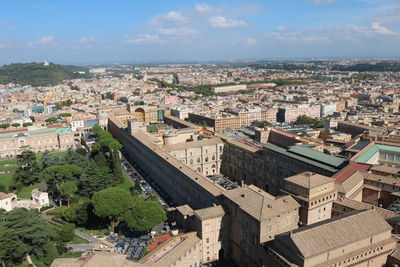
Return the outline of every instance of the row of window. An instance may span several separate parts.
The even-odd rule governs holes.
[[[366,252],[350,259],[350,258],[346,260],[340,262],[330,266],[330,267],[334,267],[341,266],[347,266],[350,261],[354,261],[360,259],[358,258],[366,257],[366,256],[379,251],[384,249],[382,248],[384,247],[380,247],[368,252]]]

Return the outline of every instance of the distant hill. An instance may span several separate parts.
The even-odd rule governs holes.
[[[39,63],[19,63],[7,65],[0,67],[0,84],[16,83],[22,85],[42,86],[55,85],[60,84],[64,80],[80,78],[86,78],[88,75],[75,73],[60,65],[55,64],[51,63],[47,64]]]
[[[376,72],[380,72],[391,71],[396,72],[400,71],[400,63],[396,62],[380,62],[375,64],[367,63],[363,63],[347,66],[341,65],[337,65],[332,68],[333,70],[348,71],[354,71],[365,72],[369,71],[371,72],[375,71]]]

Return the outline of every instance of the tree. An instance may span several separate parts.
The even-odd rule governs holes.
[[[72,116],[71,113],[63,113],[59,114],[59,116],[64,118],[67,117],[71,117]]]
[[[77,187],[74,182],[70,181],[67,181],[60,186],[60,190],[61,194],[67,198],[67,204],[68,208],[70,204],[70,200],[72,196],[76,193],[77,189]]]
[[[0,124],[0,128],[5,129],[11,126],[10,125],[9,123],[3,123],[5,124]]]
[[[58,239],[63,242],[69,242],[73,240],[75,233],[74,235],[74,230],[75,228],[73,224],[65,224],[58,233]]]
[[[38,163],[36,159],[36,156],[34,152],[29,150],[24,150],[21,154],[17,156],[17,163],[18,167],[15,173],[14,177],[16,181],[26,186],[31,185],[39,181],[39,174],[40,168]]]
[[[136,230],[140,231],[144,231],[152,229],[155,226],[166,220],[166,215],[162,207],[159,202],[150,200],[145,200],[139,196],[133,203],[132,208],[128,210],[125,214],[125,221],[127,222],[128,226]]]
[[[82,176],[79,181],[78,187],[79,191],[78,191],[81,196],[92,197],[93,194],[103,189],[110,187],[116,186],[118,183],[113,174],[111,174],[107,168],[100,168],[92,161],[88,161],[86,167]]]
[[[264,128],[266,126],[272,126],[272,124],[270,122],[266,121],[260,121],[256,120],[252,122],[251,125],[252,126],[254,126],[260,128]]]
[[[80,147],[76,149],[76,153],[82,156],[86,157],[87,155],[87,150],[85,148],[81,147]]]
[[[11,237],[11,241],[5,246],[0,245],[0,255],[3,261],[11,259],[7,257],[8,253],[14,253],[13,256],[14,260],[18,259],[22,262],[21,256],[25,256],[27,254],[32,254],[38,256],[42,256],[47,253],[46,248],[51,239],[51,234],[45,223],[36,212],[27,210],[22,208],[17,208],[8,212],[0,212],[0,243],[7,240],[7,236]],[[4,254],[6,255],[6,259],[4,259]],[[10,250],[14,248],[14,252]]]
[[[97,165],[97,166],[102,167],[107,167],[107,160],[104,155],[103,152],[100,152],[94,156],[94,159]]]
[[[23,260],[22,260],[25,255],[27,249],[26,247],[20,240],[13,238],[6,228],[2,225],[0,225],[0,263],[4,266],[11,266],[14,264],[18,264],[22,263]]]
[[[23,127],[26,127],[31,126],[34,124],[30,122],[25,122],[27,123],[23,123]]]
[[[49,123],[53,123],[53,122],[57,121],[57,118],[55,117],[50,117],[45,120],[45,121]]]
[[[79,181],[79,178],[83,172],[82,168],[74,165],[65,164],[63,165],[57,165],[48,167],[42,171],[41,175],[46,182],[48,187],[48,191],[53,195],[53,198],[58,198],[59,204],[61,206],[62,197],[63,195],[62,188],[63,184],[69,181]],[[66,194],[72,194],[75,192],[69,193],[71,192],[67,190],[72,190],[72,192],[74,188],[71,184],[67,184],[64,189],[69,192]],[[75,184],[74,185],[76,188]]]
[[[94,212],[97,216],[110,219],[111,221],[111,231],[114,232],[115,224],[119,217],[123,216],[129,208],[132,202],[132,197],[124,190],[120,188],[114,187],[104,189],[94,194],[92,199],[92,203],[94,208]]]
[[[15,128],[19,127],[20,126],[22,125],[19,123],[14,123],[11,125]]]

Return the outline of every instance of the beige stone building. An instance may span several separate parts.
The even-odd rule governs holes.
[[[165,146],[165,150],[180,161],[186,164],[191,168],[196,171],[206,176],[209,175],[215,175],[220,173],[221,159],[224,145],[223,141],[219,138],[213,138],[209,139],[205,139],[197,141],[194,141]]]
[[[247,120],[246,119],[242,117],[236,116],[229,113],[213,114],[201,114],[189,113],[189,120],[194,123],[201,124],[205,123],[208,126],[212,128],[215,132],[219,132],[225,130],[239,129],[243,126],[242,123]]]
[[[126,259],[126,255],[115,252],[93,252],[79,258],[63,258],[55,259],[51,265],[51,267],[81,267],[85,266],[102,267],[201,267],[201,250],[202,248],[201,241],[197,236],[195,231],[191,233],[183,234],[172,237],[161,245],[149,253],[137,262],[134,262]]]
[[[144,105],[140,105],[128,104],[127,107],[129,112],[134,115],[134,118],[136,118],[143,122],[148,123],[155,123],[159,120],[157,114],[158,108],[155,106]]]
[[[334,179],[325,176],[310,172],[305,172],[294,176],[284,178],[284,184],[282,192],[290,194],[301,205],[300,212],[300,221],[303,225],[307,225],[326,220],[331,218],[332,208],[333,203],[337,196],[334,183]]]
[[[234,262],[240,266],[264,266],[267,261],[266,255],[262,243],[273,240],[276,235],[298,228],[299,212],[300,205],[290,196],[275,197],[254,186],[251,185],[224,192],[224,204],[229,215],[229,228],[230,242],[228,250],[229,256]]]
[[[396,241],[391,234],[392,227],[374,210],[368,210],[366,211],[357,211],[339,216],[333,218],[323,223],[315,224],[298,229],[276,237],[274,245],[269,248],[269,252],[273,257],[275,261],[272,266],[302,266],[306,267],[310,266],[331,267],[346,266],[381,267],[386,263],[388,255],[396,248]]]
[[[201,263],[205,263],[214,262],[224,258],[225,256],[224,248],[226,248],[229,241],[227,237],[228,230],[227,217],[225,217],[225,212],[221,205],[197,210],[193,210],[187,205],[171,208],[169,212],[169,216],[176,224],[181,229],[188,231],[196,231],[199,237],[202,241],[202,248],[201,253],[199,256],[201,259]]]
[[[75,144],[74,139],[74,134],[70,128],[44,128],[46,129],[31,130],[27,130],[19,132],[6,133],[0,134],[0,158],[13,157],[19,154],[27,148],[37,153],[44,152],[45,150],[54,151],[64,151],[74,147]]]

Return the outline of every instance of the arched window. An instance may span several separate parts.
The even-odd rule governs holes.
[[[19,147],[24,147],[25,145],[25,140],[20,140],[19,143]]]
[[[215,160],[215,155],[213,155],[212,158],[212,160]]]
[[[193,159],[190,159],[190,164],[193,164]]]
[[[197,158],[197,163],[200,163],[200,158]]]
[[[208,162],[208,157],[205,157],[205,162]]]

